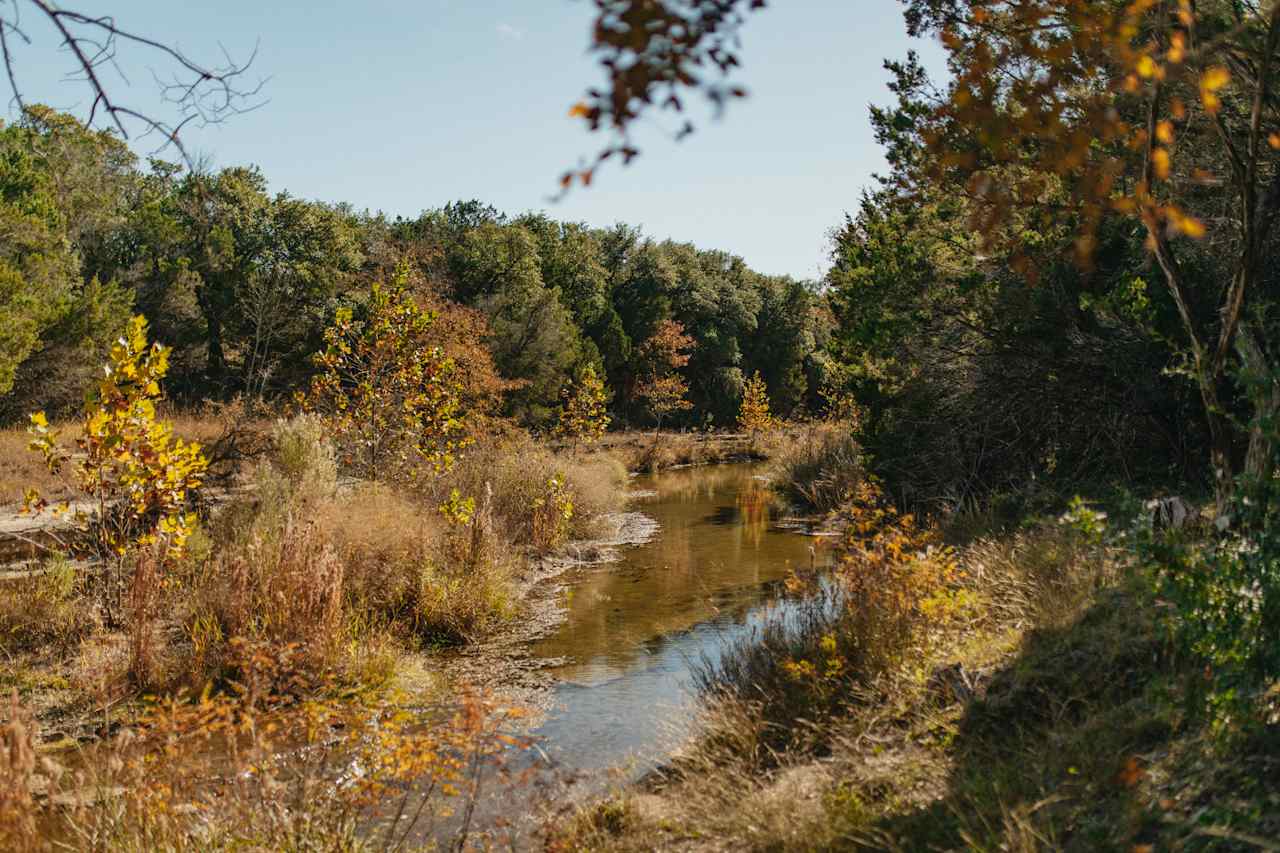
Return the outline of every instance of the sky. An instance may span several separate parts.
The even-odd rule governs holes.
[[[453,200],[477,198],[511,214],[542,209],[555,218],[605,226],[621,221],[642,226],[646,234],[733,252],[761,272],[816,279],[825,270],[831,232],[884,165],[868,121],[868,104],[889,102],[883,62],[917,48],[933,71],[942,68],[937,45],[907,39],[898,0],[776,0],[750,18],[743,31],[741,81],[751,93],[718,121],[702,122],[696,134],[677,144],[662,129],[676,126],[674,118],[647,123],[639,136],[644,154],[630,165],[602,168],[592,186],[554,202],[559,174],[597,151],[604,141],[567,114],[570,106],[603,77],[586,51],[593,6],[584,0],[409,0],[336,3],[319,0],[220,0],[216,3],[111,0],[105,5],[120,26],[179,46],[195,59],[215,64],[223,47],[237,59],[258,51],[250,76],[265,79],[259,108],[215,126],[184,131],[187,146],[217,167],[251,164],[261,167],[274,191],[408,217]],[[24,20],[32,43],[14,48],[24,97],[86,116],[90,100],[82,83],[64,80],[72,57],[57,49],[58,37],[28,12]],[[106,79],[132,103],[161,110],[151,70],[160,64],[144,54],[122,51],[119,64],[128,84],[112,73]],[[145,155],[155,146],[143,139],[134,148]]]

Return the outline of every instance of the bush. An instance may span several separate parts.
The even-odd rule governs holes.
[[[1149,514],[1141,514],[1135,542],[1140,557],[1154,568],[1159,596],[1172,604],[1172,626],[1183,649],[1207,662],[1213,681],[1215,700],[1228,706],[1238,700],[1246,701],[1280,677],[1280,483],[1271,475],[1259,478],[1240,475],[1217,531],[1201,540],[1194,530],[1153,531]]]
[[[431,339],[430,330],[437,316],[420,307],[407,288],[407,266],[400,267],[391,283],[374,282],[362,319],[348,307],[340,308],[331,326],[325,332],[326,349],[316,357],[319,370],[302,402],[322,413],[340,447],[343,463],[360,476],[388,480],[411,479],[428,470],[438,473],[452,466],[457,452],[469,442],[461,402],[463,387],[454,364]]]
[[[604,455],[577,458],[556,453],[522,433],[490,439],[474,446],[452,471],[430,484],[425,493],[432,502],[443,502],[455,488],[460,495],[478,498],[491,493],[491,508],[495,534],[514,545],[544,551],[557,546],[564,538],[590,536],[597,517],[623,507],[626,472],[616,460]],[[556,520],[570,506],[572,511],[562,525]]]
[[[789,442],[777,454],[772,462],[771,479],[778,492],[801,508],[824,513],[832,511],[853,497],[866,476],[861,449],[847,425],[836,423],[809,426],[805,431],[802,440]]]

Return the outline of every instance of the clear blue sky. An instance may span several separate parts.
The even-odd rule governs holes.
[[[85,8],[109,9],[121,26],[176,43],[197,59],[217,60],[219,43],[239,57],[260,43],[256,73],[267,78],[265,107],[218,127],[184,133],[189,147],[211,157],[215,166],[257,163],[277,191],[409,216],[451,200],[477,198],[512,213],[539,208],[558,218],[608,225],[621,220],[643,226],[647,233],[735,252],[763,272],[815,277],[826,267],[827,236],[883,164],[867,121],[867,104],[889,100],[881,61],[916,47],[936,69],[939,53],[933,44],[912,43],[905,35],[898,0],[774,0],[745,27],[742,80],[751,97],[735,104],[723,121],[703,123],[698,133],[678,145],[652,131],[643,132],[644,155],[630,166],[605,168],[593,186],[552,204],[558,174],[599,145],[566,110],[600,74],[585,52],[593,7],[583,0],[529,0],[330,3],[299,0],[225,0],[202,4],[153,0],[85,0]],[[70,58],[53,50],[57,38],[27,13],[34,44],[17,52],[26,97],[84,114],[89,100],[80,84],[59,82]],[[129,62],[123,62],[133,101],[151,107],[156,91],[147,65]]]

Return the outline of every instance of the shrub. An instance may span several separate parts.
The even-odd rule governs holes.
[[[452,466],[457,452],[468,443],[460,400],[462,389],[452,361],[429,337],[435,315],[419,307],[407,288],[407,269],[400,268],[391,284],[374,283],[362,320],[349,308],[341,308],[325,334],[326,349],[316,357],[320,369],[302,403],[321,414],[339,447],[342,461],[360,476],[388,480],[411,479],[424,467],[437,473]]]
[[[608,394],[603,383],[597,376],[593,367],[588,365],[582,372],[577,381],[562,392],[563,402],[555,429],[555,435],[571,440],[575,455],[579,443],[590,445],[598,441],[607,429],[610,419],[607,413]]]
[[[202,483],[208,464],[199,444],[174,437],[171,425],[157,417],[156,403],[161,397],[160,383],[168,369],[169,349],[157,343],[148,346],[146,318],[137,315],[110,351],[110,361],[96,387],[87,397],[81,435],[76,442],[81,454],[73,459],[60,445],[43,412],[31,415],[32,449],[40,452],[52,473],[70,465],[78,490],[88,496],[90,510],[73,510],[65,505],[54,511],[73,514],[83,536],[76,549],[102,562],[108,571],[101,581],[103,611],[110,625],[121,616],[121,574],[129,567],[127,610],[131,640],[131,675],[138,686],[148,682],[152,662],[154,621],[165,576],[183,556],[197,517],[188,509],[192,494]],[[27,493],[23,511],[39,513],[49,506],[34,488]]]
[[[868,693],[880,680],[895,677],[929,653],[935,634],[962,614],[973,600],[959,585],[960,572],[955,553],[940,543],[936,529],[920,526],[912,516],[899,514],[874,486],[864,483],[840,516],[844,532],[830,579],[794,576],[788,586],[802,596],[768,619],[757,633],[731,646],[714,664],[705,664],[696,674],[700,688],[727,708],[745,702],[740,708],[758,720],[750,733],[715,732],[723,748],[751,752],[758,762],[780,747],[805,752],[821,721],[840,711],[846,703]]]
[[[135,546],[155,546],[165,562],[180,557],[196,518],[185,510],[191,492],[200,486],[207,463],[198,444],[173,437],[171,425],[157,418],[155,405],[160,396],[160,383],[168,369],[168,348],[156,343],[147,347],[146,318],[135,316],[125,334],[112,349],[104,375],[86,403],[82,436],[76,440],[82,456],[74,461],[57,443],[57,435],[42,412],[31,415],[32,448],[42,453],[50,470],[56,472],[71,464],[78,487],[92,500],[94,514],[77,513],[77,518],[88,527],[95,556],[114,562]],[[42,512],[48,505],[35,491],[29,491],[23,508],[27,512]]]
[[[738,417],[738,429],[751,433],[753,438],[757,433],[771,429],[776,425],[776,421],[770,411],[770,404],[766,383],[757,371],[746,383]]]
[[[1212,677],[1216,702],[1226,705],[1248,700],[1280,676],[1280,484],[1272,475],[1256,478],[1241,475],[1217,529],[1206,539],[1197,539],[1193,530],[1154,531],[1148,515],[1142,515],[1135,543],[1140,556],[1154,569],[1159,597],[1172,604],[1172,626],[1183,649],[1204,660]]]
[[[776,490],[789,500],[803,508],[824,513],[832,511],[855,496],[866,475],[861,449],[847,424],[833,423],[807,426],[802,440],[789,442],[777,453],[772,462],[771,479]]]
[[[338,469],[337,452],[326,431],[325,423],[317,415],[304,413],[289,419],[277,420],[271,432],[274,460],[281,473],[292,482],[294,493],[319,498],[328,497],[336,490]]]

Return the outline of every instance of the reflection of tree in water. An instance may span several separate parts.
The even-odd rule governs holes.
[[[657,491],[657,497],[636,506],[659,521],[659,534],[650,544],[622,550],[623,563],[585,571],[574,583],[566,626],[534,650],[538,656],[568,657],[582,668],[569,667],[561,673],[570,680],[600,681],[620,675],[667,646],[658,637],[684,634],[702,622],[732,620],[770,595],[765,586],[785,576],[788,570],[809,565],[809,541],[795,534],[771,530],[771,500],[765,483],[754,478],[756,466],[722,466],[685,469],[637,479],[636,488]]]
[[[742,465],[714,465],[693,467],[666,471],[651,477],[648,486],[657,492],[660,500],[667,501],[698,502],[711,500],[718,494],[738,481],[751,479],[751,475],[742,471]]]
[[[753,478],[745,482],[736,497],[736,510],[745,533],[753,546],[758,549],[769,526],[771,503],[771,494],[762,481]]]

